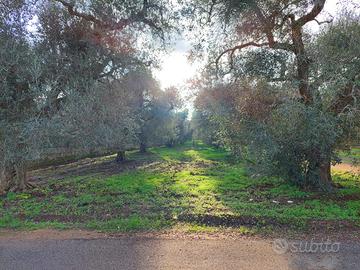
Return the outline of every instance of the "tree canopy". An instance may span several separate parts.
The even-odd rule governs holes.
[[[85,153],[103,150],[118,153],[118,162],[124,158],[124,151],[136,148],[143,152],[153,145],[164,145],[171,147],[190,138],[199,138],[210,144],[229,149],[236,156],[248,162],[251,168],[260,173],[280,176],[304,187],[316,187],[326,191],[333,188],[330,169],[332,164],[340,161],[337,151],[359,142],[360,118],[360,59],[360,30],[358,13],[345,9],[335,18],[323,14],[327,0],[188,0],[184,1],[156,0],[109,1],[103,0],[77,1],[69,0],[3,0],[0,5],[0,192],[23,189],[32,184],[27,181],[26,172],[33,161],[45,157],[56,148],[65,152],[77,149]],[[184,100],[181,88],[173,87],[162,90],[153,73],[159,62],[159,55],[167,52],[175,36],[182,32],[193,42],[190,58],[205,62],[205,68],[191,87],[197,90],[191,122],[188,110],[184,110]],[[308,28],[311,23],[317,23],[321,28],[316,34]]]

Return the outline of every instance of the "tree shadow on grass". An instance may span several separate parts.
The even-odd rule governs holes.
[[[152,163],[161,161],[161,159],[158,155],[151,153],[140,153],[133,151],[129,153],[127,159],[121,163],[115,162],[115,155],[93,158],[86,158],[73,162],[60,165],[56,165],[31,171],[29,174],[31,178],[43,182],[50,179],[58,179],[58,180],[71,177],[75,177],[91,175],[101,175],[105,177],[128,171],[135,170]]]
[[[337,201],[333,198],[326,201],[321,197],[316,197],[311,193],[302,191],[277,178],[249,178],[243,164],[226,161],[227,152],[202,145],[196,146],[186,145],[173,148],[155,148],[145,155],[137,152],[129,153],[130,161],[120,165],[114,162],[111,157],[81,160],[76,163],[40,171],[46,177],[43,186],[21,197],[21,194],[3,200],[3,211],[0,211],[0,216],[6,212],[9,217],[37,223],[54,222],[72,223],[94,229],[135,231],[140,230],[168,228],[180,222],[207,226],[236,228],[246,226],[254,228],[270,226],[280,228],[301,228],[307,221],[326,219],[340,220],[343,216],[349,223],[359,209],[360,205],[355,203],[359,196],[347,196],[355,200]],[[327,221],[323,227],[331,226],[337,228],[348,224]],[[20,222],[12,222],[10,218],[7,224],[23,224]],[[358,187],[352,187],[354,192],[360,193]]]

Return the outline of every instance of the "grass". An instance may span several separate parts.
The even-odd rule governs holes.
[[[331,225],[335,222],[344,222],[356,225],[360,223],[360,177],[354,174],[339,172],[334,173],[334,180],[345,187],[330,195],[303,191],[281,179],[268,177],[252,178],[248,175],[245,166],[241,163],[232,162],[228,152],[197,143],[196,147],[188,144],[174,148],[159,147],[151,149],[150,153],[142,155],[136,152],[130,152],[128,166],[124,171],[109,175],[92,171],[81,175],[71,174],[61,179],[56,174],[40,187],[28,193],[8,193],[6,197],[0,198],[0,228],[32,229],[37,228],[84,228],[115,232],[140,231],[154,231],[173,228],[193,232],[212,232],[234,227],[240,233],[252,233],[258,229],[279,226],[285,226],[298,229],[303,229],[313,222],[326,222]],[[111,162],[104,157],[100,162]]]
[[[360,147],[352,147],[350,150],[346,151],[340,151],[339,153],[339,157],[340,155],[341,159],[349,163],[353,163],[357,164],[360,163]]]

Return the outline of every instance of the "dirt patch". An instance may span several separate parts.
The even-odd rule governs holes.
[[[33,218],[33,221],[38,222],[48,222],[46,221],[53,222],[53,221],[67,223],[79,222],[83,222],[87,220],[88,219],[84,216],[68,215],[67,215],[47,214],[40,214]]]
[[[155,232],[152,231],[124,233],[119,233],[113,232],[109,233],[105,233],[89,230],[67,230],[45,229],[41,229],[29,231],[24,231],[5,229],[0,229],[0,241],[15,240],[57,240],[80,239],[86,239],[90,240],[95,239],[114,239],[118,238],[139,239],[161,239],[178,240],[185,239],[208,240],[231,239],[235,240],[238,239],[259,239],[263,237],[259,235],[251,235],[240,233],[232,229],[225,228],[217,232],[187,232],[180,229],[172,229]]]
[[[321,220],[314,220],[309,222],[308,227],[309,225],[309,230],[314,231],[339,231],[337,230],[350,231],[359,230],[360,228],[353,223],[353,222],[345,220],[331,220],[325,221]]]
[[[202,215],[183,214],[178,217],[178,220],[182,222],[187,222],[210,226],[219,227],[223,229],[230,228],[238,228],[242,226],[250,228],[262,228],[270,226],[272,229],[274,235],[290,230],[296,233],[303,232],[309,233],[309,235],[321,235],[319,234],[328,235],[326,234],[335,235],[339,232],[345,232],[351,235],[355,234],[360,231],[360,227],[348,220],[338,220],[334,221],[330,220],[325,221],[323,220],[312,220],[306,223],[306,226],[300,230],[296,225],[280,221],[272,218],[264,217],[259,218],[250,216],[236,216],[230,215],[224,216]]]
[[[284,223],[284,224],[274,219],[265,217],[260,218],[249,216],[240,216],[226,215],[222,216],[204,215],[183,214],[178,216],[178,220],[182,222],[192,222],[203,225],[214,226],[235,227],[233,228],[244,226],[256,226],[260,225],[263,226],[267,225],[271,225],[279,227],[289,227],[289,225]]]
[[[305,198],[294,199],[294,203],[304,203],[305,201],[314,200],[319,200],[325,202],[345,203],[351,201],[355,201],[360,200],[360,194],[347,194],[327,193],[323,194],[321,193],[316,193],[318,194],[314,194],[304,197]]]
[[[343,195],[340,197],[338,196],[337,198],[342,201],[349,201],[360,200],[360,194],[345,194],[347,195]]]
[[[351,201],[356,201],[360,200],[360,194],[344,194],[346,195],[339,194],[333,193],[335,194],[329,193],[331,194],[314,194],[299,198],[283,197],[277,197],[273,199],[271,198],[258,197],[254,197],[253,201],[258,202],[262,202],[267,199],[271,202],[271,201],[278,204],[285,205],[291,205],[295,204],[296,205],[305,203],[306,201],[319,200],[323,202],[345,203]]]
[[[42,229],[38,229],[40,230],[28,231],[6,230],[0,230],[0,240],[25,240],[48,239],[61,240],[66,239],[91,239],[104,238],[109,235],[102,233],[94,231],[80,230],[64,230]]]
[[[27,231],[7,229],[0,229],[0,241],[17,240],[55,240],[78,239],[89,239],[126,238],[162,239],[186,239],[207,240],[230,239],[234,240],[243,239],[268,239],[268,240],[281,238],[300,239],[304,240],[309,239],[330,239],[333,241],[353,241],[360,240],[360,229],[356,227],[348,231],[345,227],[342,231],[337,231],[325,229],[321,230],[310,230],[305,233],[302,231],[297,231],[285,230],[282,228],[264,232],[259,231],[257,234],[244,234],[232,228],[221,228],[221,231],[211,232],[188,232],[177,228],[155,232],[143,232],[121,233],[104,233],[92,230],[71,229],[71,230],[42,229]]]
[[[46,193],[40,190],[31,190],[30,193],[31,196],[33,197],[40,198],[38,199],[46,197],[47,195]]]

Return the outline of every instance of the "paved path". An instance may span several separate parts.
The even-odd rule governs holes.
[[[267,240],[246,238],[232,239],[209,239],[205,240],[189,239],[165,239],[137,237],[97,238],[64,239],[28,238],[23,239],[0,237],[0,270],[63,270],[81,269],[106,270],[119,269],[123,270],[136,269],[167,269],[171,270],[184,269],[203,269],[250,270],[313,269],[349,269],[353,270],[360,269],[360,243],[341,243],[339,253],[321,253],[313,254],[291,253],[279,254],[274,251],[272,240]]]

